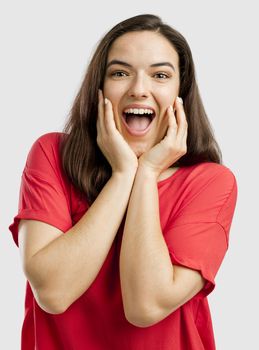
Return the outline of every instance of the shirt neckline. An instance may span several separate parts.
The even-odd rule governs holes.
[[[158,187],[159,187],[165,183],[169,182],[173,179],[178,176],[180,172],[184,169],[183,165],[182,167],[178,167],[180,168],[178,169],[171,175],[167,178],[159,181],[157,183]]]

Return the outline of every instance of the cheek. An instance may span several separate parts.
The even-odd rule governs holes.
[[[104,97],[105,97],[109,98],[108,93],[108,91],[112,91],[111,90],[108,83],[104,83],[103,88],[103,93]]]
[[[156,100],[157,103],[161,109],[161,110],[165,110],[170,106],[168,105],[173,105],[175,100],[177,96],[177,93],[173,87],[168,89],[168,88],[158,91],[154,91],[154,96]]]
[[[104,81],[103,88],[103,92],[108,98],[108,93],[109,91],[113,91],[113,88],[111,83],[109,79],[105,78]]]
[[[117,99],[121,94],[122,88],[118,82],[113,82],[115,81],[106,80],[108,81],[104,81],[103,90],[103,91],[109,99],[110,96],[110,99]]]

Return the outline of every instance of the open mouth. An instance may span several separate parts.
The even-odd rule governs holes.
[[[155,117],[155,113],[144,113],[140,114],[124,112],[122,114],[122,118],[127,129],[131,134],[138,135],[142,135],[142,134],[147,132],[150,128],[151,124]]]

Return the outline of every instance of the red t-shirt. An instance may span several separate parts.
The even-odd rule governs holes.
[[[134,326],[127,321],[124,314],[119,277],[119,256],[125,216],[101,270],[92,284],[64,313],[55,315],[43,311],[35,300],[28,280],[26,284],[25,314],[22,330],[22,350],[73,350],[150,350],[154,349],[169,350],[215,350],[213,329],[207,296],[215,287],[214,279],[228,248],[229,233],[237,198],[237,184],[234,174],[226,166],[210,162],[180,168],[168,178],[158,182],[159,204],[161,228],[169,251],[172,263],[176,265],[182,265],[200,271],[206,281],[205,287],[191,299],[157,324],[145,328]],[[61,133],[54,132],[43,135],[37,139],[30,150],[22,176],[21,182],[18,214],[9,228],[13,235],[14,240],[18,247],[18,235],[17,228],[20,219],[32,219],[42,221],[52,225],[65,232],[78,221],[87,210],[89,206],[85,197],[75,189],[62,170],[58,148]]]

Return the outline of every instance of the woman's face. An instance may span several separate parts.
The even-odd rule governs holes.
[[[104,97],[106,97],[112,102],[115,122],[117,128],[127,142],[138,157],[143,153],[147,151],[160,141],[165,136],[168,126],[168,121],[166,115],[166,110],[170,104],[174,106],[175,99],[178,95],[180,81],[178,65],[178,55],[176,51],[168,40],[160,34],[149,31],[139,31],[126,33],[115,40],[110,49],[108,55],[103,91]],[[148,113],[148,111],[138,109],[142,107],[145,109],[151,108],[156,115],[153,119],[147,116],[145,118],[142,113]],[[125,109],[130,113],[137,113],[139,116],[130,115],[126,118],[124,113]],[[140,131],[146,128],[148,131]],[[136,110],[129,110],[130,107]]]

